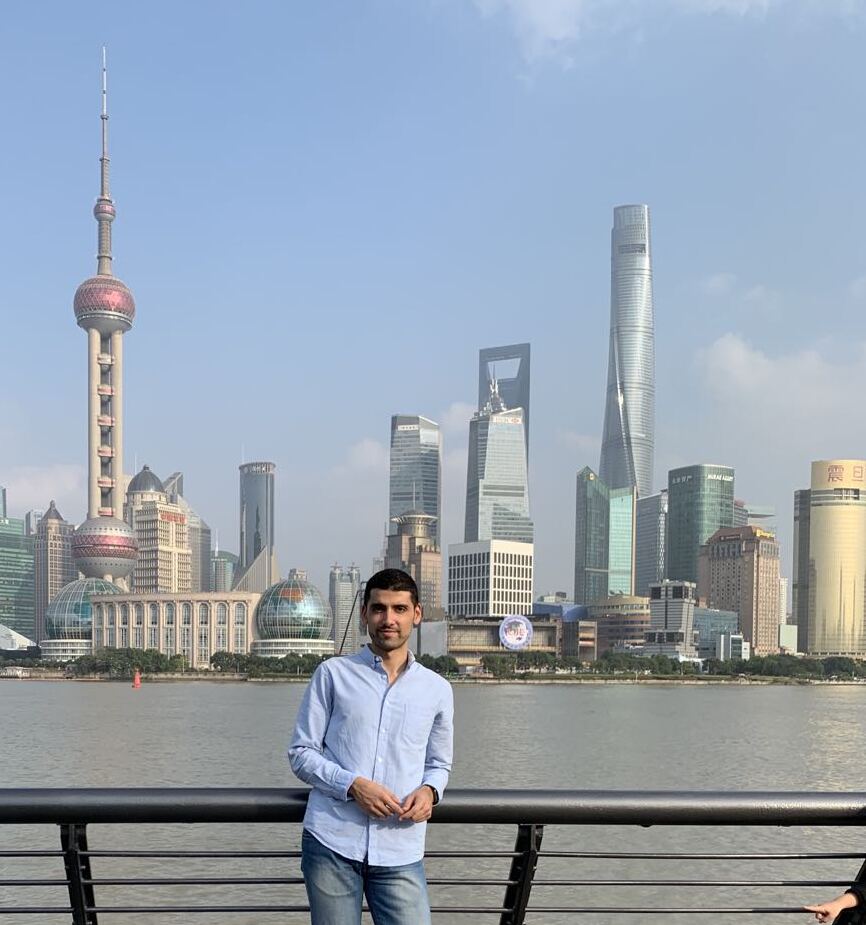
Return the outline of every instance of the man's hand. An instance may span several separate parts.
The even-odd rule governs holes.
[[[814,913],[817,921],[823,923],[830,923],[834,922],[840,913],[846,909],[855,908],[858,904],[857,896],[851,893],[846,893],[829,902],[803,907],[808,911]]]
[[[348,791],[364,812],[375,818],[385,818],[402,809],[400,799],[392,792],[383,786],[369,779],[359,777],[354,780]]]
[[[423,785],[407,796],[402,805],[402,811],[399,817],[400,821],[422,822],[428,820],[432,814],[433,802],[433,795],[431,789],[427,785]]]

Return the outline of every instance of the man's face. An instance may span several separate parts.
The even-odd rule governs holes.
[[[420,606],[413,604],[410,592],[373,589],[370,593],[369,601],[361,610],[362,617],[367,627],[373,647],[383,652],[390,652],[407,646],[412,629],[421,622],[422,614]]]

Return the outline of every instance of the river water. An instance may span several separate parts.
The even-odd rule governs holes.
[[[455,684],[455,760],[452,787],[720,790],[864,790],[863,757],[866,752],[866,686],[592,685]],[[189,682],[149,684],[134,692],[128,683],[0,681],[0,787],[60,786],[297,786],[284,756],[303,684]],[[582,828],[547,826],[542,847],[550,850],[673,851],[866,851],[866,832],[792,829]],[[764,862],[560,861],[542,858],[537,875],[545,879],[618,877],[844,879],[854,876],[858,862]],[[299,844],[299,826],[133,827],[91,826],[90,848],[229,848],[229,838],[245,849],[294,849]],[[547,905],[653,904],[687,906],[698,891],[681,888],[535,888],[532,902]],[[158,901],[285,903],[304,901],[302,887],[190,888],[163,891]],[[511,849],[514,828],[429,826],[428,849]],[[719,905],[793,905],[835,894],[835,888],[765,888],[754,890],[729,887],[701,895]],[[96,858],[95,877],[227,873],[206,861],[122,862]],[[140,917],[118,914],[99,917],[107,925],[193,922],[246,925],[304,921],[304,915],[167,915]],[[431,887],[431,902],[436,904],[496,905],[502,898],[501,888]],[[56,828],[0,827],[0,850],[58,846]],[[428,877],[507,876],[508,861],[492,861],[472,870],[464,862],[428,859]],[[688,921],[692,916],[528,915],[533,924]],[[48,886],[37,891],[0,890],[0,907],[12,901],[63,905],[66,892]],[[0,878],[60,874],[58,863],[0,860]],[[235,862],[232,874],[297,876],[297,862]],[[157,901],[154,892],[99,888],[99,904]],[[439,915],[434,923],[497,923],[498,917]],[[69,924],[64,916],[40,916],[39,925]],[[745,920],[717,914],[697,920],[724,923]],[[773,918],[778,921],[808,922],[804,914]],[[2,925],[29,920],[0,913]]]

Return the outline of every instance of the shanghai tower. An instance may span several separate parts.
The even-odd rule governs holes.
[[[645,205],[624,205],[614,208],[614,223],[612,231],[610,341],[606,402],[599,476],[609,489],[635,487],[639,497],[646,497],[653,491],[655,385],[654,380],[654,327],[649,208]]]

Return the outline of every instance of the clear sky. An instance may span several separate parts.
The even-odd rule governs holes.
[[[237,551],[237,466],[242,457],[276,461],[279,564],[306,568],[321,587],[331,562],[356,560],[365,572],[380,546],[387,509],[389,415],[418,412],[444,424],[446,543],[461,540],[467,437],[480,347],[527,340],[533,345],[531,499],[536,528],[537,592],[573,588],[574,473],[586,463],[597,468],[607,363],[610,210],[623,202],[648,202],[652,210],[657,344],[657,486],[672,466],[710,461],[736,466],[736,496],[778,508],[784,573],[790,575],[792,491],[808,485],[811,459],[866,455],[866,187],[863,170],[866,141],[866,3],[856,0],[411,0],[169,3],[48,2],[10,5],[0,28],[0,101],[2,108],[0,243],[0,484],[7,485],[13,515],[56,499],[64,517],[85,516],[86,388],[85,340],[70,307],[76,286],[95,271],[100,45],[109,47],[115,271],[135,292],[139,314],[126,342],[126,468],[147,463],[160,475],[183,469],[188,499],[219,533],[220,546]]]

